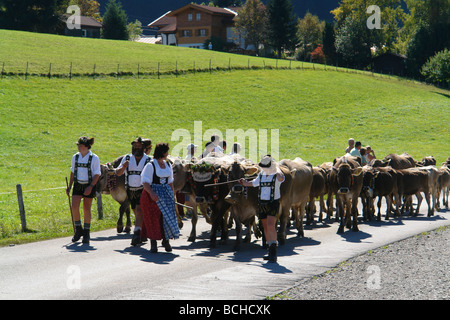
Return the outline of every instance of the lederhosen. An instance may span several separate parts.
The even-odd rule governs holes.
[[[136,208],[136,205],[140,205],[140,200],[143,189],[143,186],[137,187],[129,187],[129,175],[138,175],[140,176],[142,171],[130,171],[128,166],[126,169],[125,180],[125,184],[127,192],[127,195],[130,202],[131,208],[134,209]],[[150,157],[146,157],[148,158],[145,161],[144,168],[146,164],[150,162]],[[126,155],[126,161],[130,161],[130,155]]]
[[[72,193],[72,196],[81,196],[87,198],[94,198],[95,196],[96,189],[97,188],[93,187],[90,194],[86,196],[87,195],[84,195],[85,190],[89,187],[92,182],[93,178],[92,177],[92,172],[91,165],[93,156],[92,154],[89,156],[88,163],[79,163],[78,161],[79,157],[79,153],[75,155],[74,178],[74,185]],[[87,182],[83,181],[78,181],[77,172],[78,174],[78,167],[87,168],[88,172],[88,180]]]
[[[260,182],[258,194],[258,216],[260,220],[267,218],[267,216],[276,216],[278,212],[279,208],[279,199],[274,200],[276,179],[277,175],[275,174],[270,182],[262,182],[262,173],[259,178]],[[271,192],[270,193],[270,200],[261,200],[261,192],[263,187],[270,187]]]

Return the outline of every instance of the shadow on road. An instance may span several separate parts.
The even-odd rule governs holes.
[[[114,250],[114,251],[122,254],[126,254],[133,255],[141,257],[141,261],[146,262],[158,264],[168,264],[176,259],[179,255],[172,252],[165,252],[163,247],[158,247],[158,253],[151,253],[149,249],[149,243],[142,244],[144,245],[134,247],[130,246],[122,250]],[[175,250],[175,246],[173,249]]]

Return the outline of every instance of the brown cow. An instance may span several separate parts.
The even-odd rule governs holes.
[[[311,186],[309,198],[309,202],[306,209],[306,213],[307,219],[306,223],[309,224],[314,221],[314,213],[316,212],[315,199],[317,197],[319,197],[320,201],[319,213],[319,217],[318,221],[322,223],[322,212],[327,213],[324,200],[324,195],[328,193],[327,182],[328,177],[327,172],[324,168],[320,167],[313,167],[313,181]]]
[[[113,169],[107,168],[109,167],[105,165],[101,165],[101,175],[99,180],[97,184],[97,191],[103,194],[110,194],[114,200],[120,204],[119,211],[119,218],[117,222],[116,228],[118,233],[124,232],[129,233],[131,230],[131,220],[130,203],[127,194],[125,184],[125,175],[119,176],[116,175]],[[113,168],[117,168],[121,162],[121,161],[124,156],[121,156],[113,161],[111,164]],[[125,230],[123,224],[123,218],[124,212],[126,215],[126,225]]]
[[[420,162],[416,162],[416,166],[420,166],[421,167],[425,166],[436,165],[436,159],[432,156],[428,156],[423,158],[422,159]]]
[[[325,170],[325,171],[327,175],[326,185],[327,193],[327,220],[331,219],[333,214],[333,191],[330,184],[330,177],[333,165],[333,162],[326,162],[320,165],[320,167]],[[321,214],[319,218],[320,220],[321,218]]]
[[[423,199],[420,193],[423,192],[428,205],[428,216],[431,216],[433,213],[433,207],[430,203],[430,183],[431,179],[428,171],[420,168],[409,168],[405,169],[397,170],[397,181],[399,197],[412,195],[415,194],[418,200],[417,207],[414,216],[417,216],[420,208],[421,203]],[[402,210],[402,215],[405,209],[405,205],[403,205]],[[401,205],[400,204],[398,199],[397,206]]]
[[[312,166],[309,162],[305,161],[300,158],[295,158],[294,160],[284,159],[279,162],[280,168],[285,176],[285,182],[281,184],[281,195],[280,202],[281,206],[280,223],[280,227],[278,233],[278,240],[281,244],[285,244],[286,234],[286,229],[290,214],[291,207],[295,218],[296,227],[298,231],[298,236],[304,237],[303,222],[303,218],[305,214],[305,208],[307,204],[313,179],[313,173]]]
[[[191,222],[192,226],[189,238],[188,239],[189,242],[195,242],[196,238],[196,227],[198,220],[198,205],[200,208],[200,210],[204,217],[207,223],[211,224],[210,218],[207,212],[207,205],[201,205],[199,206],[195,200],[195,196],[193,183],[192,176],[189,171],[189,163],[184,160],[177,158],[172,157],[169,159],[173,162],[172,167],[174,175],[174,181],[173,183],[175,192],[179,192],[182,194],[187,194],[189,197],[189,201],[185,203],[185,205],[192,207],[192,215]]]
[[[195,201],[200,205],[207,205],[211,210],[211,222],[212,224],[210,236],[210,247],[213,248],[216,246],[216,236],[219,229],[222,231],[221,238],[221,242],[225,243],[228,237],[228,229],[226,223],[225,215],[230,208],[231,204],[224,200],[229,193],[230,185],[222,182],[227,182],[227,172],[223,169],[228,165],[219,157],[215,157],[213,153],[212,156],[204,158],[196,163],[189,163],[189,173],[192,175],[193,191],[195,195]]]
[[[378,201],[377,205],[378,209],[378,221],[381,221],[381,202],[383,197],[385,197],[387,205],[385,220],[389,220],[389,216],[393,196],[398,203],[397,174],[395,170],[390,167],[382,167],[374,168],[367,166],[363,168],[363,183],[362,192],[366,195],[368,204],[366,212],[364,214],[369,215],[365,217],[371,220],[372,215],[371,206],[375,197],[378,197]],[[398,206],[395,212],[396,216],[399,216]]]
[[[404,152],[404,153],[400,155],[396,154],[389,154],[381,161],[386,162],[390,160],[389,164],[394,170],[401,169],[411,168],[416,166],[416,162],[408,153]]]
[[[255,234],[258,238],[260,235],[259,230],[256,226],[256,219],[258,208],[258,188],[246,187],[242,186],[237,180],[244,178],[255,178],[260,169],[257,165],[235,161],[229,168],[224,170],[228,171],[228,181],[236,181],[231,186],[230,191],[226,197],[225,200],[231,204],[231,214],[236,226],[236,241],[234,249],[238,251],[241,240],[242,224],[247,225],[247,235],[244,242],[251,242],[251,229],[255,230]],[[263,246],[265,246],[265,242],[263,237]]]
[[[362,187],[363,177],[362,172],[362,168],[356,158],[351,156],[346,156],[335,159],[330,179],[333,191],[336,195],[337,205],[337,213],[340,217],[340,225],[337,233],[344,233],[344,224],[349,228],[351,227],[354,232],[359,231],[357,222],[358,210],[357,206],[359,197]],[[345,220],[344,217],[344,207],[345,209]]]

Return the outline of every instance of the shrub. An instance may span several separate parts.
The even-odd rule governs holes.
[[[437,53],[426,62],[423,66],[421,70],[422,75],[429,81],[433,83],[437,83],[442,82],[450,84],[450,52],[448,49],[444,49],[444,50]]]

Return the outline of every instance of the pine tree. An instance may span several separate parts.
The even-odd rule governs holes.
[[[107,4],[105,13],[103,17],[103,38],[107,39],[122,40],[128,40],[129,35],[127,29],[127,16],[125,12],[122,8],[121,2],[117,3],[116,0],[110,0]]]
[[[296,41],[297,22],[297,18],[293,11],[293,7],[290,0],[269,0],[267,4],[268,16],[269,23],[268,24],[268,43],[276,49],[278,58],[281,58],[282,50],[289,50],[294,48]]]

